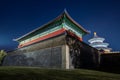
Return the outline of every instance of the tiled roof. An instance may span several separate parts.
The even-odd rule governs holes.
[[[66,10],[64,10],[64,12],[56,18],[53,20],[49,22],[48,23],[41,26],[37,28],[26,34],[16,39],[13,40],[16,41],[17,41],[33,33],[33,32],[37,32],[36,31],[41,29],[45,27],[50,25],[51,24],[52,24],[56,21],[61,19],[65,16],[77,26],[86,33],[90,33],[88,31],[83,28],[83,27],[70,17],[70,16]]]

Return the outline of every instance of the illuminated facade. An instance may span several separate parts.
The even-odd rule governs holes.
[[[108,48],[109,44],[108,43],[104,43],[105,38],[98,37],[96,33],[94,33],[94,37],[92,39],[88,40],[90,44],[91,45],[86,44],[82,39],[82,37],[89,33],[87,30],[86,30],[69,16],[69,15],[65,10],[63,13],[58,16],[58,17],[44,25],[39,27],[36,29],[14,40],[18,42],[19,42],[18,48],[15,50],[8,52],[7,56],[5,57],[3,62],[2,65],[5,66],[25,66],[49,68],[58,68],[69,69],[80,68],[95,69],[95,70],[99,68],[101,71],[103,67],[105,70],[109,68],[110,70],[114,68],[115,69],[120,69],[120,62],[119,64],[120,56],[120,52],[112,52],[117,54],[111,54],[111,49],[112,48]],[[108,54],[103,54],[106,52]],[[112,67],[109,66],[113,65],[112,66]],[[99,52],[102,51],[104,52]],[[116,66],[117,64],[117,68]]]
[[[98,49],[99,50],[103,50],[105,52],[110,52],[111,50],[111,48],[108,48],[109,44],[108,43],[104,43],[104,41],[105,39],[97,36],[96,32],[94,32],[94,37],[93,38],[88,40],[89,44],[90,42],[90,46],[91,46]]]
[[[82,37],[87,34],[89,33],[84,29],[84,28],[71,18],[67,12],[68,11],[64,11],[63,13],[53,20],[42,26],[41,26],[38,28],[20,37],[14,40],[20,43],[19,44],[18,48],[19,48],[33,44],[37,42],[42,41],[48,39],[52,37],[54,37],[63,33],[68,32],[66,33],[70,32],[68,33],[75,36],[74,37],[78,38],[81,42],[82,41]]]
[[[86,44],[82,39],[85,35],[89,33],[88,31],[84,29],[84,28],[71,18],[69,14],[65,11],[63,13],[58,16],[58,17],[44,25],[39,27],[36,29],[14,40],[18,42],[19,42],[18,48],[14,51],[9,52],[9,53],[5,59],[3,65],[22,66],[31,66],[49,68],[63,68],[67,69],[80,68],[96,68],[99,63],[98,56],[99,58],[99,51],[96,49]]]

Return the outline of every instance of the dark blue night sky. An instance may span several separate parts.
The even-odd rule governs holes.
[[[0,49],[11,50],[17,48],[18,43],[12,40],[19,37],[42,25],[57,17],[59,15],[64,11],[64,8],[66,8],[71,17],[80,24],[86,29],[92,32],[90,33],[92,34],[87,35],[83,38],[86,43],[88,43],[87,40],[93,37],[93,32],[96,31],[98,35],[98,36],[103,37],[107,40],[104,41],[107,42],[111,45],[109,47],[113,48],[114,52],[115,50],[119,51],[120,49],[120,6],[120,1],[118,0],[0,0]]]

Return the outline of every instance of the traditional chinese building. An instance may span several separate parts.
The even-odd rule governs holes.
[[[94,37],[88,40],[89,44],[90,42],[90,46],[91,46],[98,49],[100,51],[106,52],[110,52],[112,49],[107,47],[109,46],[109,43],[106,43],[102,42],[106,39],[98,36],[97,35],[95,31],[94,33]]]
[[[48,23],[43,25],[32,31],[14,40],[18,42],[19,42],[18,49],[13,51],[9,52],[4,61],[3,65],[15,66],[33,66],[37,67],[56,68],[63,68],[67,69],[74,68],[93,68],[97,67],[99,61],[98,60],[98,50],[94,48],[93,48],[85,43],[84,43],[82,38],[87,34],[90,33],[86,30],[80,25],[70,17],[66,10],[56,18]]]
[[[38,28],[20,37],[14,40],[20,43],[19,44],[18,48],[24,47],[35,43],[41,41],[51,38],[64,33],[66,32],[71,35],[75,37],[81,41],[82,41],[82,37],[87,34],[88,34],[88,31],[86,30],[80,25],[71,18],[67,12],[68,11],[64,11],[63,13],[53,20],[49,22],[48,23],[43,25],[44,26],[41,26]]]

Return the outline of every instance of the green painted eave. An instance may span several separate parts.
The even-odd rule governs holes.
[[[86,30],[79,24],[74,20],[73,21],[73,17],[72,19],[71,17],[67,12],[66,10],[63,18],[62,18],[65,23],[73,27],[74,28],[76,29],[74,30],[79,30],[76,32],[80,31],[78,32],[82,33],[83,36],[87,34],[88,34],[90,33]]]
[[[86,30],[80,25],[72,19],[69,15],[66,10],[63,12],[63,13],[53,20],[49,22],[48,23],[43,25],[32,31],[14,40],[20,42],[24,40],[28,39],[36,35],[48,30],[55,27],[59,26],[63,26],[62,23],[64,23],[64,22],[69,25],[73,27],[77,30],[79,30],[80,34],[81,32],[83,36],[89,33],[87,30]]]
[[[62,22],[59,18],[59,20],[57,20],[51,23],[47,24],[46,24],[42,26],[37,29],[34,30],[29,33],[31,34],[27,33],[29,34],[17,40],[19,42],[23,41],[24,40],[28,39],[38,34],[42,33],[51,29],[58,26],[61,27],[62,27]]]
[[[81,33],[83,37],[85,35],[87,34],[89,33],[87,33],[80,28],[69,20],[68,18],[64,18],[64,24],[65,24],[74,29],[76,33],[77,31],[80,35]]]

